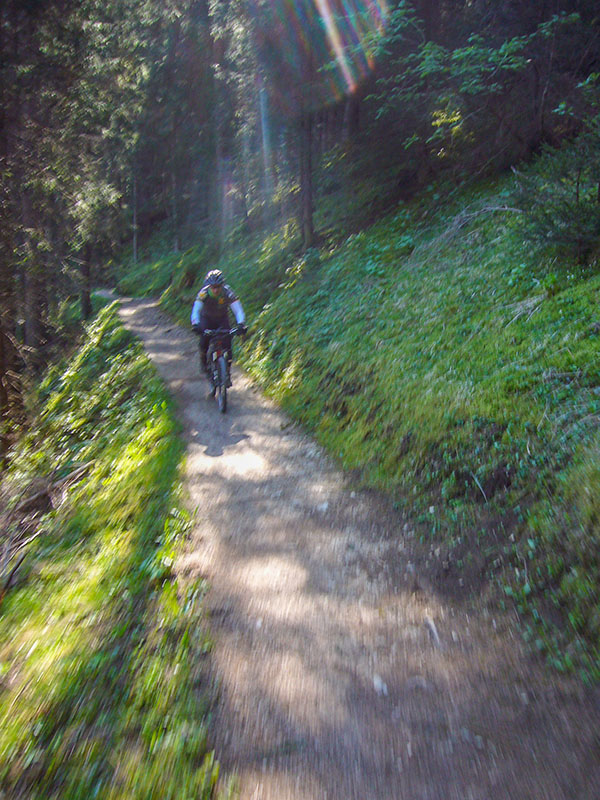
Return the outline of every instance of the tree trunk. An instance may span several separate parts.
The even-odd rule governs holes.
[[[31,240],[29,232],[34,229],[33,215],[26,188],[22,193],[23,248],[26,254],[25,262],[23,266],[23,307],[24,329],[24,341],[27,346],[35,349],[39,346],[41,337],[41,301],[38,274],[38,256],[35,245]]]
[[[175,252],[179,252],[180,248],[178,209],[178,187],[176,169],[175,165],[172,165],[170,178],[171,185],[170,189],[171,199],[171,213],[173,229],[173,248]]]
[[[346,99],[344,110],[343,132],[342,137],[344,141],[351,142],[359,132],[360,118],[360,98],[355,94],[351,94]]]
[[[91,296],[91,263],[92,253],[91,246],[87,245],[81,267],[81,280],[80,303],[82,319],[86,320],[90,318],[92,313]]]
[[[7,340],[1,321],[0,322],[0,470],[4,465],[4,461],[9,442],[4,423],[8,419],[9,413],[9,398],[7,389],[8,381],[8,372],[9,368]]]
[[[2,321],[0,321],[0,422],[7,416],[8,408],[7,374],[11,366],[9,360],[9,356],[8,339],[5,333]]]
[[[300,171],[301,193],[301,222],[303,242],[303,249],[307,250],[313,246],[315,237],[314,232],[313,209],[312,164],[312,112],[305,112],[301,118],[300,127]]]
[[[273,173],[271,154],[271,146],[269,134],[268,113],[267,95],[265,88],[261,85],[258,91],[258,100],[261,132],[263,163],[263,179],[265,208],[271,204],[274,192]]]
[[[425,34],[427,40],[436,40],[440,30],[441,14],[441,4],[440,0],[421,0],[417,4],[417,10],[424,22]]]
[[[132,243],[133,251],[133,263],[137,265],[138,237],[138,219],[137,196],[137,165],[134,165],[133,171],[132,188],[132,198],[133,214],[132,227],[133,239]]]

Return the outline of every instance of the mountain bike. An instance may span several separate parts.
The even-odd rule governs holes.
[[[230,328],[206,329],[205,333],[210,339],[207,350],[206,359],[207,372],[211,386],[211,395],[215,397],[221,414],[227,411],[227,390],[232,386],[230,369],[231,361],[231,338],[236,335],[241,335],[245,330],[243,326],[237,326]]]

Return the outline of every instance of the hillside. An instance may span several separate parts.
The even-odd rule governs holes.
[[[189,527],[189,517],[182,507],[180,478],[183,447],[173,405],[140,346],[119,323],[114,306],[99,312],[70,357],[50,370],[31,404],[36,410],[28,431],[11,454],[11,466],[3,475],[0,516],[3,530],[0,636],[0,794],[13,798],[149,798],[159,785],[164,797],[212,797],[219,769],[207,744],[207,703],[204,658],[210,647],[201,604],[205,588],[202,582],[178,581],[172,567]]]
[[[253,335],[239,357],[250,374],[364,484],[384,491],[417,522],[421,537],[438,556],[440,586],[459,593],[490,594],[499,604],[515,604],[525,637],[559,670],[578,669],[585,680],[599,677],[600,609],[595,588],[600,577],[597,547],[599,369],[598,354],[600,278],[592,265],[580,267],[570,255],[550,254],[527,236],[511,200],[515,188],[512,176],[457,191],[431,190],[362,230],[344,238],[340,198],[330,194],[325,206],[338,221],[329,238],[300,257],[288,229],[254,242],[239,238],[217,259],[198,249],[147,262],[119,282],[121,292],[162,293],[162,305],[186,324],[196,288],[208,268],[221,267],[248,309]]]

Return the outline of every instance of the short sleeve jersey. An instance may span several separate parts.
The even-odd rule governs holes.
[[[200,318],[205,327],[210,327],[225,326],[229,324],[228,310],[232,303],[239,300],[229,285],[224,285],[223,289],[218,297],[214,297],[208,292],[209,286],[205,285],[200,290],[197,295],[196,300],[202,303]]]

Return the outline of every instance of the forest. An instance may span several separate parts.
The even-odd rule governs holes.
[[[501,172],[563,142],[575,142],[549,179],[562,190],[544,203],[537,186],[529,186],[525,201],[537,235],[575,248],[583,260],[595,241],[597,217],[591,189],[598,167],[597,71],[599,46],[595,2],[550,0],[535,3],[445,0],[413,2],[294,3],[125,0],[103,3],[92,0],[7,0],[1,12],[2,189],[0,363],[0,414],[6,422],[19,395],[19,375],[51,339],[62,301],[78,292],[84,318],[90,314],[89,289],[105,280],[126,248],[135,264],[147,246],[177,252],[196,245],[218,255],[232,237],[288,227],[300,252],[328,239],[328,224],[314,223],[323,198],[335,191],[360,195],[364,208],[345,208],[347,233],[354,232],[426,187],[442,181],[454,186]],[[567,187],[561,173],[575,176]]]
[[[132,338],[96,290],[157,299],[170,318],[185,327],[198,286],[209,268],[221,268],[244,301],[251,335],[235,349],[244,371],[330,454],[360,488],[382,492],[399,514],[406,514],[426,564],[439,560],[435,580],[447,596],[467,596],[513,616],[523,640],[557,680],[574,676],[579,686],[597,686],[600,676],[600,559],[598,552],[600,421],[600,13],[594,0],[75,0],[5,0],[0,7],[0,519],[0,710],[10,724],[0,742],[0,789],[10,797],[152,797],[158,785],[168,797],[213,796],[220,769],[207,737],[204,660],[211,647],[201,609],[206,585],[179,584],[172,565],[191,524],[178,487],[182,444],[173,404]],[[128,756],[115,765],[106,742],[129,742]],[[44,515],[25,519],[31,497]],[[58,496],[73,498],[62,511],[52,505]]]

